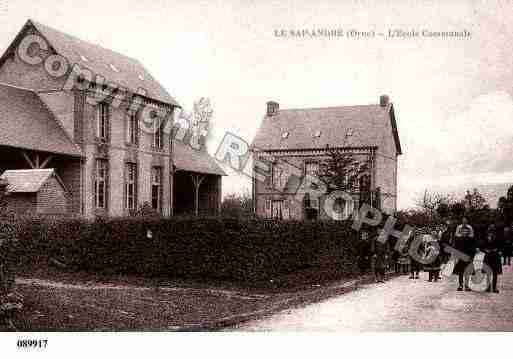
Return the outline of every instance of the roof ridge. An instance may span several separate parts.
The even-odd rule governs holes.
[[[315,110],[320,110],[337,109],[353,107],[381,107],[385,108],[389,106],[384,107],[379,104],[361,104],[359,105],[347,105],[333,106],[321,107],[301,108],[287,108],[281,109],[280,107],[279,111],[296,111]]]
[[[33,26],[34,26],[40,31],[42,30],[37,27],[39,26],[45,28],[58,33],[73,40],[77,40],[88,44],[99,47],[102,49],[127,58],[133,61],[137,61],[141,64],[137,59],[120,52],[111,49],[101,45],[93,41],[85,40],[74,35],[68,33],[62,30],[57,29],[51,26],[49,26],[40,22],[29,19]]]
[[[34,92],[39,95],[40,94],[54,93],[61,92],[69,92],[69,90],[59,89],[35,89]]]
[[[41,171],[53,171],[56,169],[52,168],[34,168],[32,169],[8,169],[3,172],[6,172],[8,171],[13,172],[24,172]]]
[[[16,89],[25,91],[33,93],[37,95],[37,94],[36,90],[20,86],[8,83],[2,82],[0,82],[0,86],[13,88]]]
[[[39,191],[44,184],[53,176],[57,176],[54,168],[40,168],[38,169],[30,169],[8,170],[4,171],[0,177],[7,182],[8,187],[7,188],[7,192],[23,192],[27,193],[35,192]],[[26,176],[34,172],[40,173],[39,177],[34,174],[28,178]],[[21,180],[21,186],[19,185]]]

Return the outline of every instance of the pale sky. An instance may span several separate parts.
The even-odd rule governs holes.
[[[398,199],[400,208],[412,206],[414,197],[426,187],[457,183],[513,182],[513,5],[512,1],[345,1],[108,1],[0,1],[0,19],[3,30],[0,36],[0,48],[5,49],[25,22],[30,18],[83,39],[139,59],[147,68],[185,108],[191,108],[193,101],[203,96],[211,99],[215,114],[209,148],[213,153],[225,131],[230,131],[251,142],[265,112],[265,102],[272,99],[280,103],[281,108],[317,107],[377,103],[380,94],[388,94],[394,104],[404,154],[400,157]],[[471,31],[471,39],[431,39],[423,37],[406,39],[282,38],[274,36],[274,29],[336,28],[386,32],[390,29],[446,31]],[[237,192],[250,187],[248,180],[230,173],[223,181],[223,193]]]

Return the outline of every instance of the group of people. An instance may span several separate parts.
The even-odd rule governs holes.
[[[487,291],[498,293],[498,277],[502,272],[502,266],[511,266],[511,258],[513,254],[513,225],[501,227],[493,225],[472,227],[465,216],[458,224],[450,220],[436,233],[428,231],[415,233],[411,236],[409,244],[404,246],[402,251],[398,251],[388,242],[383,244],[378,241],[363,237],[359,249],[360,253],[358,263],[361,270],[371,269],[375,277],[376,282],[385,282],[387,269],[392,265],[396,273],[410,274],[410,279],[418,279],[421,270],[428,272],[428,282],[438,282],[441,278],[441,268],[458,275],[458,291],[471,291],[469,284],[470,276],[478,271],[486,275],[488,286]],[[409,251],[411,243],[419,234],[422,238],[415,257]],[[473,259],[482,261],[483,266],[476,270]],[[451,248],[456,250],[459,255],[455,257],[452,253]],[[427,261],[419,260],[419,258],[430,259]]]
[[[450,255],[446,255],[445,262],[448,265],[454,265],[453,274],[458,275],[458,291],[471,291],[469,284],[469,279],[472,274],[479,270],[487,275],[488,286],[487,291],[490,292],[499,293],[498,286],[498,276],[502,274],[502,266],[511,266],[511,258],[513,254],[513,226],[507,226],[500,228],[493,224],[489,225],[480,231],[476,231],[469,223],[466,217],[463,217],[460,224],[455,227],[451,221],[447,221],[447,226],[441,235],[440,243],[443,248],[448,246],[457,250],[468,258],[461,260],[449,262]],[[473,263],[478,257],[482,259],[482,263],[486,266],[482,269],[476,269]]]

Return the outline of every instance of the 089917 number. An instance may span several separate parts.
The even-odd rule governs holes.
[[[48,344],[48,340],[44,339],[45,340],[40,340],[32,339],[34,340],[28,339],[21,339],[17,341],[17,345],[18,349],[31,349],[46,348]]]

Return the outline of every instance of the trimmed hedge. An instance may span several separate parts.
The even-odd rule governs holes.
[[[356,250],[357,232],[352,230],[348,222],[310,222],[272,221],[256,219],[212,218],[145,218],[130,217],[91,221],[81,219],[49,220],[32,218],[17,221],[17,236],[20,250],[19,257],[22,265],[27,268],[45,265],[51,260],[56,260],[72,270],[83,270],[96,273],[115,274],[133,274],[145,276],[196,277],[241,281],[258,281],[297,271],[309,267],[329,265],[337,266],[337,272],[351,274],[356,272]],[[152,238],[147,238],[147,230],[152,231]]]
[[[0,221],[0,301],[12,291],[15,280],[16,247],[16,228],[10,223]]]

